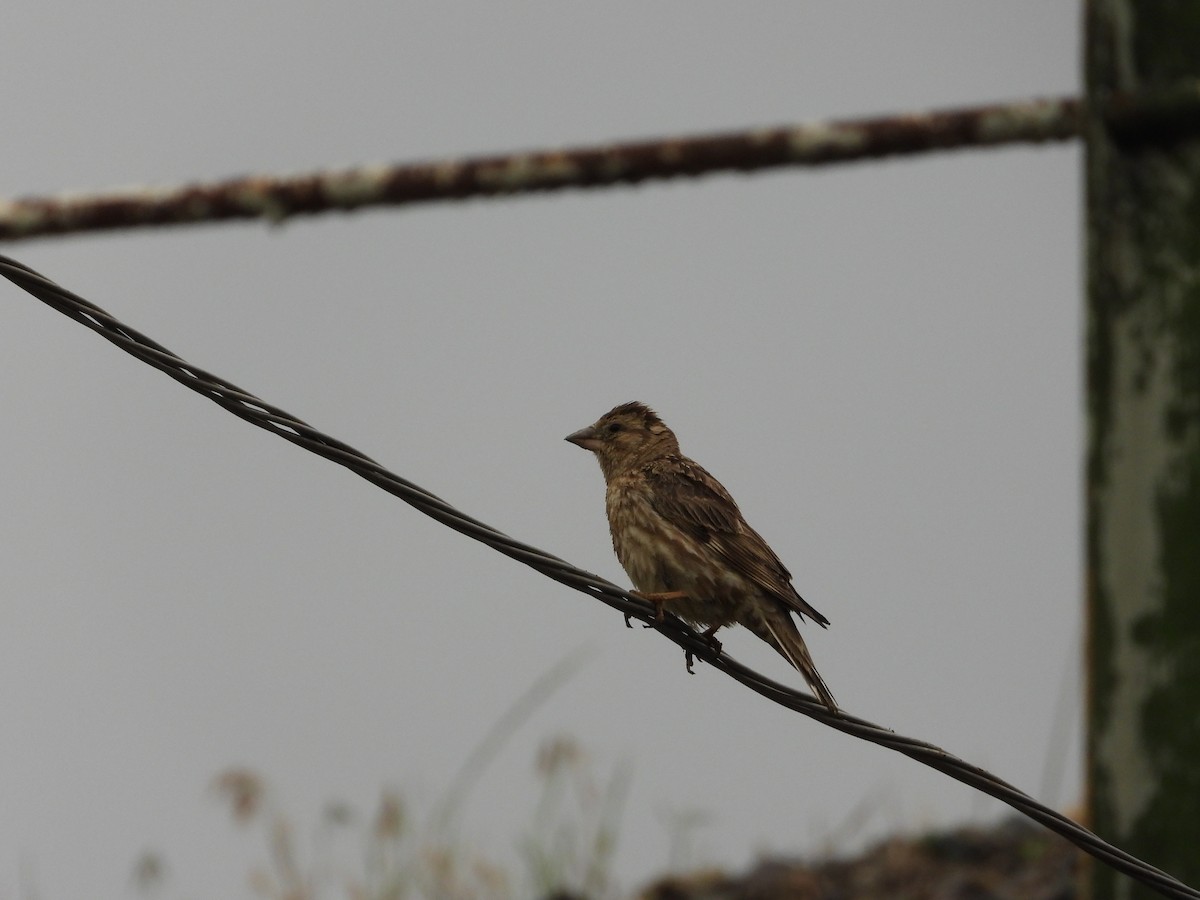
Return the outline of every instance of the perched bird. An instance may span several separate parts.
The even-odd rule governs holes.
[[[807,616],[825,628],[829,621],[802,598],[791,584],[791,575],[764,539],[746,523],[730,493],[700,465],[681,454],[676,436],[649,407],[633,401],[616,407],[594,423],[568,436],[566,440],[596,454],[606,482],[606,507],[615,553],[634,584],[637,596],[670,609],[714,641],[716,630],[737,622],[769,644],[803,675],[811,689],[832,712],[838,710],[834,698],[817,671],[791,613]]]

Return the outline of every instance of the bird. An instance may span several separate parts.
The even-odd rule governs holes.
[[[719,629],[739,623],[776,650],[803,676],[812,691],[831,712],[839,710],[832,694],[818,672],[792,614],[809,618],[824,628],[830,621],[802,598],[792,584],[792,575],[763,538],[747,523],[732,496],[721,483],[699,464],[682,454],[676,436],[650,407],[638,401],[616,406],[597,421],[567,436],[565,440],[595,454],[606,483],[606,511],[615,553],[635,587],[634,595],[656,604],[660,621],[666,606],[719,648],[715,635]]]

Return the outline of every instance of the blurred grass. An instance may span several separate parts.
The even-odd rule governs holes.
[[[612,868],[632,778],[632,765],[622,762],[601,778],[584,749],[568,734],[543,739],[533,764],[540,788],[532,803],[529,823],[516,841],[516,864],[502,865],[469,846],[459,832],[470,797],[491,764],[530,717],[575,676],[591,655],[576,649],[546,671],[501,714],[473,748],[433,809],[425,816],[416,815],[400,791],[382,790],[376,809],[367,815],[345,803],[330,804],[314,829],[313,851],[307,857],[297,849],[296,827],[260,772],[232,767],[214,778],[213,789],[228,806],[235,823],[260,829],[267,858],[247,875],[254,893],[269,900],[506,900],[513,897],[604,898],[619,896]],[[168,866],[161,856],[148,852],[134,866],[133,883],[146,897],[164,892]],[[359,857],[349,863],[332,852],[336,834],[339,843],[346,834]]]

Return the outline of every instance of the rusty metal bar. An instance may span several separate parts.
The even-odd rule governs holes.
[[[751,172],[786,166],[816,165],[961,148],[1068,140],[1079,135],[1081,113],[1078,99],[1057,98],[948,110],[541,151],[405,164],[378,164],[284,176],[260,175],[170,187],[147,187],[0,201],[0,240],[11,241],[66,233],[245,219],[279,222],[294,217],[383,205],[398,205],[622,184],[730,171]]]

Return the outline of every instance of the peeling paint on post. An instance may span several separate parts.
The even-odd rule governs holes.
[[[1089,432],[1087,484],[1088,682],[1088,801],[1096,833],[1191,884],[1200,884],[1200,135],[1191,128],[1115,129],[1097,113],[1115,92],[1172,91],[1182,80],[1200,77],[1200,4],[1160,0],[1088,0],[1086,85],[1092,114],[1085,124],[1087,149],[1088,332],[1087,365]],[[1158,896],[1104,867],[1092,867],[1091,886],[1095,898]]]

